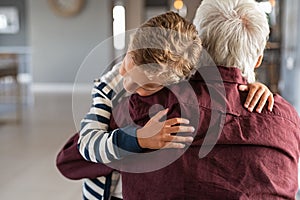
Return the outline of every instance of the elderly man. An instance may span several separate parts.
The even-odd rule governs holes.
[[[237,89],[240,84],[246,84],[255,81],[254,69],[260,66],[269,32],[268,22],[265,13],[261,11],[254,0],[203,0],[195,16],[194,23],[197,27],[205,48],[216,64],[222,80],[218,77],[213,66],[202,67],[187,83],[180,83],[163,89],[148,97],[133,95],[129,101],[129,112],[134,122],[143,126],[149,119],[148,112],[157,104],[169,109],[168,118],[175,117],[183,117],[191,120],[191,124],[196,128],[194,140],[190,146],[182,151],[173,149],[154,151],[148,151],[142,155],[133,155],[123,159],[121,170],[123,185],[123,199],[131,199],[230,199],[294,199],[297,191],[297,178],[300,136],[300,119],[294,108],[279,95],[275,95],[275,104],[273,110],[269,111],[265,108],[259,113],[248,112],[243,106],[247,95]],[[125,105],[120,105],[116,110],[114,115],[116,123],[111,123],[112,128],[122,125],[125,120],[121,113]],[[208,149],[205,153],[201,155],[201,149]],[[165,161],[171,156],[174,160]],[[196,103],[192,98],[196,94]],[[151,152],[156,156],[150,156]]]

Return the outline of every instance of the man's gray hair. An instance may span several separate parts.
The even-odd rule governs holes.
[[[217,65],[229,67],[236,67],[240,69],[244,77],[251,83],[255,81],[255,77],[254,68],[260,55],[263,55],[269,33],[269,27],[266,13],[259,8],[258,3],[253,0],[203,0],[199,8],[198,8],[193,22],[195,25],[202,41],[203,46],[208,52]]]

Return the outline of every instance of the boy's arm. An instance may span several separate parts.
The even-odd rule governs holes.
[[[136,134],[136,128],[132,127],[127,127],[110,131],[112,132],[107,131],[110,122],[110,118],[112,111],[112,101],[116,95],[122,90],[122,78],[119,72],[119,65],[116,65],[113,69],[103,76],[102,76],[100,80],[94,82],[94,87],[92,91],[93,103],[89,111],[81,122],[81,128],[79,136],[78,145],[79,152],[86,160],[95,162],[108,163],[114,160],[118,160],[125,156],[129,152],[123,151],[119,151],[120,149],[124,149],[123,145],[126,145],[126,149],[130,152],[139,152],[142,150],[137,143]],[[131,144],[121,142],[119,144],[117,141],[120,136]]]
[[[94,162],[108,163],[122,158],[133,153],[137,153],[142,152],[144,148],[158,149],[163,147],[166,148],[182,148],[185,146],[180,143],[191,142],[191,137],[169,136],[171,132],[193,132],[193,129],[189,126],[180,125],[175,127],[171,126],[179,123],[180,122],[184,123],[184,119],[180,118],[174,118],[163,122],[159,122],[155,119],[160,117],[160,113],[150,119],[146,126],[139,129],[139,139],[137,135],[137,128],[139,127],[129,125],[123,128],[116,129],[109,132],[108,127],[110,123],[110,118],[112,111],[112,99],[122,90],[122,78],[118,71],[118,65],[102,77],[101,80],[95,82],[95,85],[92,91],[93,101],[90,110],[81,122],[81,126],[80,135],[78,143],[78,148],[80,153],[86,160]],[[141,139],[143,145],[140,146]],[[154,143],[156,145],[150,145]]]
[[[271,111],[272,111],[274,103],[274,99],[273,94],[269,89],[268,87],[263,84],[258,82],[256,82],[246,85],[239,85],[239,90],[242,91],[249,91],[247,98],[244,104],[245,108],[246,107],[251,113],[256,105],[257,106],[256,111],[256,112],[260,113],[261,112],[263,107],[267,104],[267,100],[268,102],[268,110]]]

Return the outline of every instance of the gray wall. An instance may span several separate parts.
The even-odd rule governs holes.
[[[201,2],[201,0],[184,0],[185,5],[186,4],[188,12],[186,18],[188,20],[192,22],[194,18],[195,13]]]
[[[26,8],[26,2],[23,0],[1,0],[0,2],[0,6],[13,6],[17,8],[18,9],[19,19],[20,29],[18,33],[14,34],[0,34],[0,46],[26,46],[27,44],[28,31],[27,27]]]
[[[297,0],[284,0],[283,3],[283,20],[282,24],[283,28],[282,27],[283,32],[282,45],[282,63],[281,78],[280,89],[282,94],[290,103],[294,105],[300,114],[300,91],[299,87],[300,83],[300,41],[299,37],[300,27],[300,13],[299,15],[300,7],[300,2]]]
[[[33,82],[36,83],[73,83],[82,63],[91,50],[101,42],[105,40],[112,35],[112,25],[111,0],[86,0],[86,5],[82,12],[76,16],[67,18],[56,15],[51,9],[46,0],[28,0],[29,34],[29,42],[31,46]],[[111,60],[112,52],[112,45],[107,41],[99,53],[97,61],[91,62],[93,66],[89,66],[89,69],[81,70],[80,81],[85,82],[91,82],[93,78],[97,78],[101,67],[105,67]]]
[[[126,14],[126,30],[136,29],[137,28],[145,21],[145,17],[144,15],[145,13],[144,8],[145,4],[144,0],[126,0],[125,4]]]

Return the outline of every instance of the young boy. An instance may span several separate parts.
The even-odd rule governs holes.
[[[200,39],[194,25],[188,22],[177,14],[169,11],[168,13],[154,17],[139,27],[131,39],[128,51],[121,64],[118,64],[109,72],[96,81],[92,91],[93,101],[92,107],[81,123],[80,137],[78,143],[78,147],[81,154],[86,160],[94,162],[109,163],[115,160],[119,160],[132,153],[137,153],[142,152],[144,148],[152,149],[169,148],[184,148],[186,143],[191,143],[194,139],[189,136],[172,135],[171,133],[178,132],[193,132],[195,128],[188,126],[189,120],[182,118],[175,118],[166,120],[159,129],[149,129],[149,126],[155,126],[156,121],[151,119],[159,119],[168,113],[166,109],[153,116],[146,126],[148,126],[140,128],[138,132],[136,126],[131,125],[111,131],[108,131],[111,114],[113,105],[112,102],[123,87],[130,93],[134,92],[142,96],[149,96],[159,91],[165,86],[176,83],[186,79],[192,75],[196,70],[202,48]],[[122,192],[121,177],[118,172],[114,171],[111,176],[105,177],[99,177],[95,179],[85,179],[83,186],[83,199],[122,199]],[[259,83],[249,84],[252,89],[249,94],[249,103],[253,98],[255,105],[262,94],[259,92],[266,87]],[[149,132],[153,131],[153,133],[149,133],[152,137],[143,138],[140,134],[144,129]],[[268,90],[263,93],[267,95],[272,105],[272,95]],[[265,100],[261,100],[259,106],[265,105]],[[176,131],[174,131],[174,125],[181,124],[180,126],[176,126]]]

